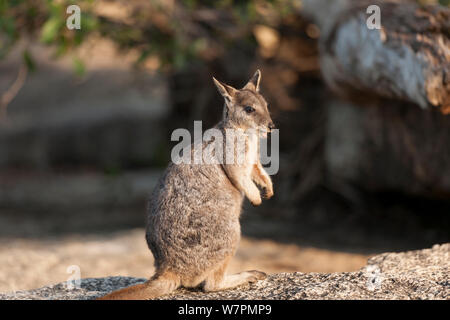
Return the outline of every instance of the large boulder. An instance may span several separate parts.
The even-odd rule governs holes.
[[[362,106],[338,100],[329,103],[327,107],[327,122],[325,149],[325,160],[327,172],[330,178],[351,183],[372,191],[398,191],[406,194],[439,197],[448,197],[450,193],[450,154],[449,149],[444,147],[450,144],[450,117],[441,114],[434,110],[427,111],[393,102],[372,106]]]
[[[262,281],[230,290],[211,293],[204,293],[198,290],[179,289],[172,294],[161,297],[163,299],[450,299],[450,285],[449,281],[450,269],[450,243],[432,246],[434,248],[398,253],[385,253],[371,258],[365,267],[355,272],[333,273],[288,273],[274,274]],[[67,282],[28,291],[21,291],[13,293],[0,294],[0,299],[92,299],[117,289],[145,281],[145,279],[126,277],[108,277],[93,279],[82,279],[80,289],[69,289]]]

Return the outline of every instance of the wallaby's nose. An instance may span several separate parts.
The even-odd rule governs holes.
[[[271,130],[276,128],[273,122],[270,122],[268,126],[270,128],[268,129],[272,129]]]

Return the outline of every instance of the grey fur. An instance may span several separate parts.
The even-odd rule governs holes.
[[[148,211],[148,221],[146,235],[147,242],[154,256],[157,270],[169,270],[181,277],[181,284],[185,286],[196,286],[203,282],[209,272],[235,253],[240,239],[240,225],[239,220],[244,194],[232,183],[227,175],[227,165],[215,164],[174,164],[170,163],[165,173],[150,199]],[[226,137],[226,128],[240,129],[255,128],[262,126],[268,127],[272,122],[269,115],[266,102],[258,92],[247,89],[237,91],[231,101],[226,103],[224,107],[229,111],[215,128],[221,130]],[[255,107],[256,116],[250,117],[241,108],[247,105]]]
[[[170,164],[150,198],[148,209],[148,218],[146,232],[147,243],[155,258],[156,273],[145,289],[139,288],[121,292],[115,296],[109,296],[105,298],[130,298],[130,292],[148,290],[149,294],[135,295],[131,298],[147,298],[170,292],[180,285],[187,287],[203,286],[204,290],[211,291],[229,288],[265,277],[264,273],[256,271],[249,271],[225,277],[225,272],[228,262],[235,253],[240,240],[240,225],[239,221],[244,195],[255,205],[259,205],[261,201],[260,193],[255,183],[264,188],[266,197],[270,198],[273,194],[272,182],[262,167],[257,156],[257,164],[245,163],[241,165],[233,164]],[[231,129],[240,129],[259,128],[266,134],[273,126],[264,98],[257,92],[259,88],[260,72],[256,71],[255,75],[243,89],[238,90],[214,80],[225,100],[223,120],[214,127],[227,136]],[[245,137],[245,154],[258,153],[259,137]],[[251,105],[255,110],[250,114],[244,110]],[[204,149],[211,141],[200,142]],[[229,152],[225,144],[224,156]],[[163,286],[167,284],[164,289],[154,289]]]

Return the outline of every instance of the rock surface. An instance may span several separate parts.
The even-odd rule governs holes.
[[[426,112],[418,108],[412,108],[400,103],[389,103],[364,107],[337,99],[327,103],[327,125],[325,143],[325,158],[326,171],[330,180],[337,180],[348,185],[356,185],[368,190],[377,192],[389,190],[400,192],[412,196],[422,195],[437,199],[443,194],[450,194],[450,149],[438,147],[450,144],[450,118],[437,112]]]
[[[170,295],[160,298],[165,299],[450,299],[450,243],[432,246],[434,248],[400,253],[385,253],[369,259],[367,265],[357,272],[337,273],[284,273],[271,275],[265,280],[231,290],[212,293],[204,293],[198,290],[191,290],[181,289]],[[106,277],[108,278],[86,279],[81,280],[81,289],[69,289],[66,282],[29,291],[21,291],[14,293],[0,294],[0,299],[93,299],[111,291],[127,286],[145,281],[144,279],[125,277]]]

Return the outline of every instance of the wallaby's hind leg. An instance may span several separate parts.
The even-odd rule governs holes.
[[[255,270],[246,271],[231,275],[225,275],[225,273],[229,260],[228,258],[227,261],[221,266],[205,279],[203,290],[207,292],[212,291],[216,291],[230,289],[248,283],[254,282],[258,280],[263,280],[268,276],[263,272]]]

